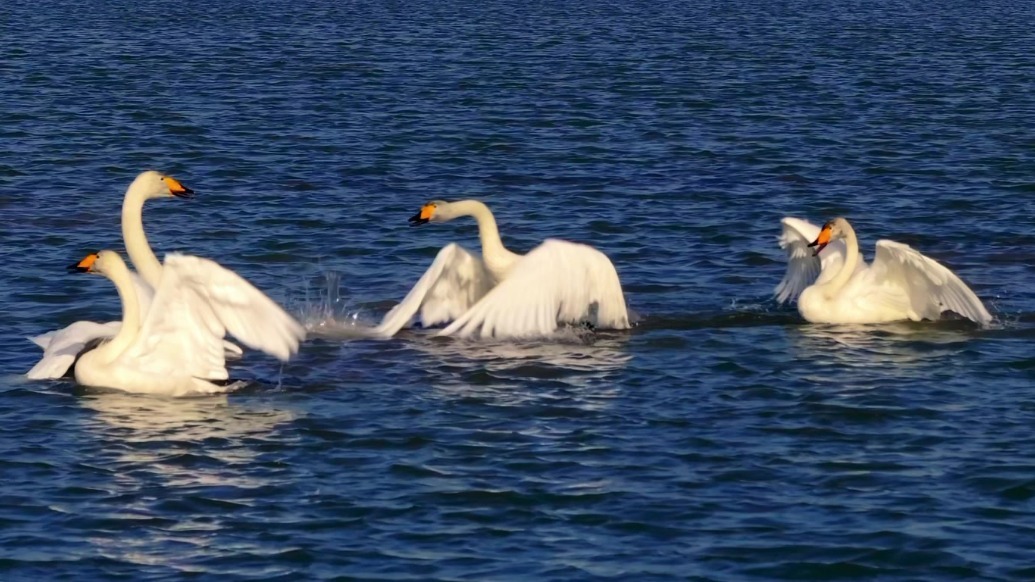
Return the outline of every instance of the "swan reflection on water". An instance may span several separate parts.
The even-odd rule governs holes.
[[[440,364],[459,365],[476,361],[490,371],[504,371],[529,365],[548,366],[563,371],[598,373],[606,373],[622,368],[633,357],[623,350],[626,337],[617,334],[606,338],[593,337],[591,332],[565,330],[550,338],[524,341],[506,340],[452,340],[428,337],[414,341],[413,346],[423,353],[438,359]]]
[[[292,485],[291,477],[278,471],[256,470],[262,446],[276,440],[274,435],[278,426],[290,423],[297,414],[229,398],[225,394],[193,398],[170,398],[88,388],[79,390],[79,403],[94,414],[86,419],[85,429],[96,436],[111,480],[103,503],[96,508],[95,517],[132,527],[135,535],[127,536],[116,525],[111,532],[100,530],[86,538],[94,553],[114,561],[172,567],[225,552],[227,548],[213,537],[223,527],[219,519],[209,519],[215,507],[233,507],[239,512],[261,507],[272,489]],[[194,508],[195,518],[177,518],[169,527],[159,524],[143,527],[135,525],[163,519],[165,515],[183,513],[183,507]],[[261,544],[235,542],[240,551],[261,551]],[[169,543],[178,545],[177,552],[168,552]]]
[[[120,462],[166,477],[169,484],[233,484],[255,486],[250,476],[246,485],[237,471],[227,471],[225,464],[251,461],[259,454],[245,439],[265,440],[278,425],[289,423],[297,417],[292,411],[242,405],[239,398],[232,403],[226,394],[192,398],[160,397],[105,390],[85,389],[78,402],[95,413],[85,427],[102,439],[119,441]],[[195,455],[209,457],[214,462],[193,464],[189,467],[174,461],[180,455]]]
[[[936,322],[898,322],[872,325],[854,324],[807,324],[794,326],[788,335],[797,358],[805,360],[851,367],[893,366],[904,367],[919,365],[928,370],[932,360],[944,358],[956,358],[970,348],[969,343],[975,332],[975,325],[968,322],[947,320]]]
[[[600,334],[581,330],[566,329],[549,338],[531,341],[508,341],[470,340],[432,337],[425,334],[411,334],[408,345],[422,354],[422,368],[435,371],[433,389],[447,396],[485,396],[499,403],[536,400],[552,393],[563,393],[564,398],[577,400],[580,408],[595,409],[603,407],[620,393],[616,379],[617,373],[624,369],[633,358],[624,348],[629,336],[621,332]]]
[[[103,430],[116,430],[121,438],[134,442],[164,440],[174,437],[178,440],[200,440],[210,438],[234,439],[254,435],[267,434],[275,425],[295,420],[295,412],[267,408],[249,407],[237,398],[232,404],[227,394],[187,398],[163,397],[104,389],[78,388],[82,392],[79,402],[96,413],[95,418],[104,424],[97,426]]]

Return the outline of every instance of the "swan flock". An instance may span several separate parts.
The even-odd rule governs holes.
[[[142,210],[146,200],[160,198],[191,198],[195,193],[175,179],[150,170],[140,174],[127,189],[122,210],[122,231],[127,252],[140,274],[131,272],[116,251],[104,251],[90,255],[70,267],[73,271],[100,274],[112,280],[122,303],[122,321],[101,324],[82,320],[57,331],[29,339],[45,350],[42,359],[26,374],[30,379],[61,378],[74,365],[74,377],[80,385],[177,396],[226,391],[229,375],[225,367],[225,356],[241,356],[241,348],[223,339],[229,333],[248,346],[287,361],[297,350],[306,333],[303,327],[274,302],[240,276],[210,260],[171,252],[161,264],[148,244],[142,225]]]
[[[194,198],[195,192],[170,176],[149,170],[137,176],[125,193],[121,216],[122,236],[134,273],[114,249],[91,253],[69,267],[72,272],[101,275],[111,281],[122,303],[122,319],[104,323],[77,321],[61,329],[30,338],[45,353],[26,375],[31,379],[53,379],[71,375],[82,385],[134,392],[181,396],[225,392],[233,387],[226,361],[244,353],[238,343],[286,362],[295,355],[306,336],[305,328],[269,297],[238,274],[209,259],[173,252],[159,262],[144,233],[142,210],[149,199]],[[409,221],[412,227],[470,216],[477,223],[481,255],[454,243],[446,244],[403,299],[368,334],[374,338],[391,338],[409,326],[440,327],[436,335],[471,339],[524,340],[548,336],[567,326],[620,330],[630,329],[630,316],[618,272],[609,258],[593,246],[549,238],[523,255],[504,247],[494,214],[478,200],[434,201],[425,204]],[[787,253],[787,270],[773,294],[779,303],[796,301],[799,313],[807,322],[845,324],[934,319],[949,311],[985,326],[993,319],[976,294],[945,266],[902,243],[878,240],[873,261],[868,265],[862,257],[854,229],[845,218],[836,218],[819,227],[799,218],[783,218],[779,244]]]

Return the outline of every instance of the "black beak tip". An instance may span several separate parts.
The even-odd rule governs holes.
[[[75,273],[86,272],[86,269],[80,268],[78,263],[75,263],[67,266],[66,270],[70,273]]]
[[[196,194],[191,188],[185,188],[181,191],[172,192],[174,196],[184,199],[191,199],[195,198]]]
[[[408,219],[411,227],[419,226],[428,222],[428,219],[422,217],[418,214]]]

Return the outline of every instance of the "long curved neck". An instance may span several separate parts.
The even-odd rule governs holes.
[[[475,218],[478,224],[484,262],[489,270],[500,279],[520,256],[504,248],[494,216],[485,204],[476,200],[464,200],[450,204],[454,216],[471,216]]]
[[[157,288],[162,272],[161,264],[150,247],[144,232],[142,221],[142,211],[146,198],[131,186],[127,191],[123,204],[121,222],[122,232],[127,252],[134,266],[146,282],[153,288]]]
[[[860,257],[857,238],[853,228],[845,220],[842,230],[844,234],[847,255],[841,269],[836,276],[823,285],[829,296],[839,292],[848,282],[854,274],[857,268]]]
[[[119,331],[111,341],[96,350],[105,357],[111,359],[119,355],[128,348],[137,336],[141,325],[139,299],[130,272],[121,258],[117,258],[113,265],[107,266],[105,274],[115,285],[121,301],[123,309],[122,325]]]

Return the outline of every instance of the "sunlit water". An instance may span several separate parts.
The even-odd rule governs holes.
[[[0,291],[6,324],[0,338],[0,571],[5,579],[261,579],[522,580],[803,579],[1035,579],[1035,388],[1033,262],[1035,258],[1035,13],[1024,2],[700,2],[555,3],[149,2],[15,2],[0,6],[0,214]],[[231,371],[249,385],[226,397],[183,400],[148,398],[23,379],[40,352],[24,338],[82,319],[112,320],[119,310],[110,282],[63,271],[88,251],[121,245],[117,219],[123,191],[138,170],[168,171],[199,192],[198,200],[149,202],[144,217],[153,247],[212,257],[249,278],[314,329],[297,359],[285,365],[253,352]],[[495,209],[507,245],[524,252],[548,235],[591,243],[613,257],[641,324],[628,333],[570,330],[554,341],[474,344],[407,330],[391,341],[364,340],[356,330],[379,320],[450,240],[478,249],[473,221],[409,228],[405,220],[428,198],[483,198]],[[769,300],[785,264],[774,240],[784,214],[820,221],[841,213],[853,220],[868,254],[879,237],[909,243],[948,265],[969,282],[998,318],[992,330],[957,321],[847,328],[804,324],[795,311]]]

